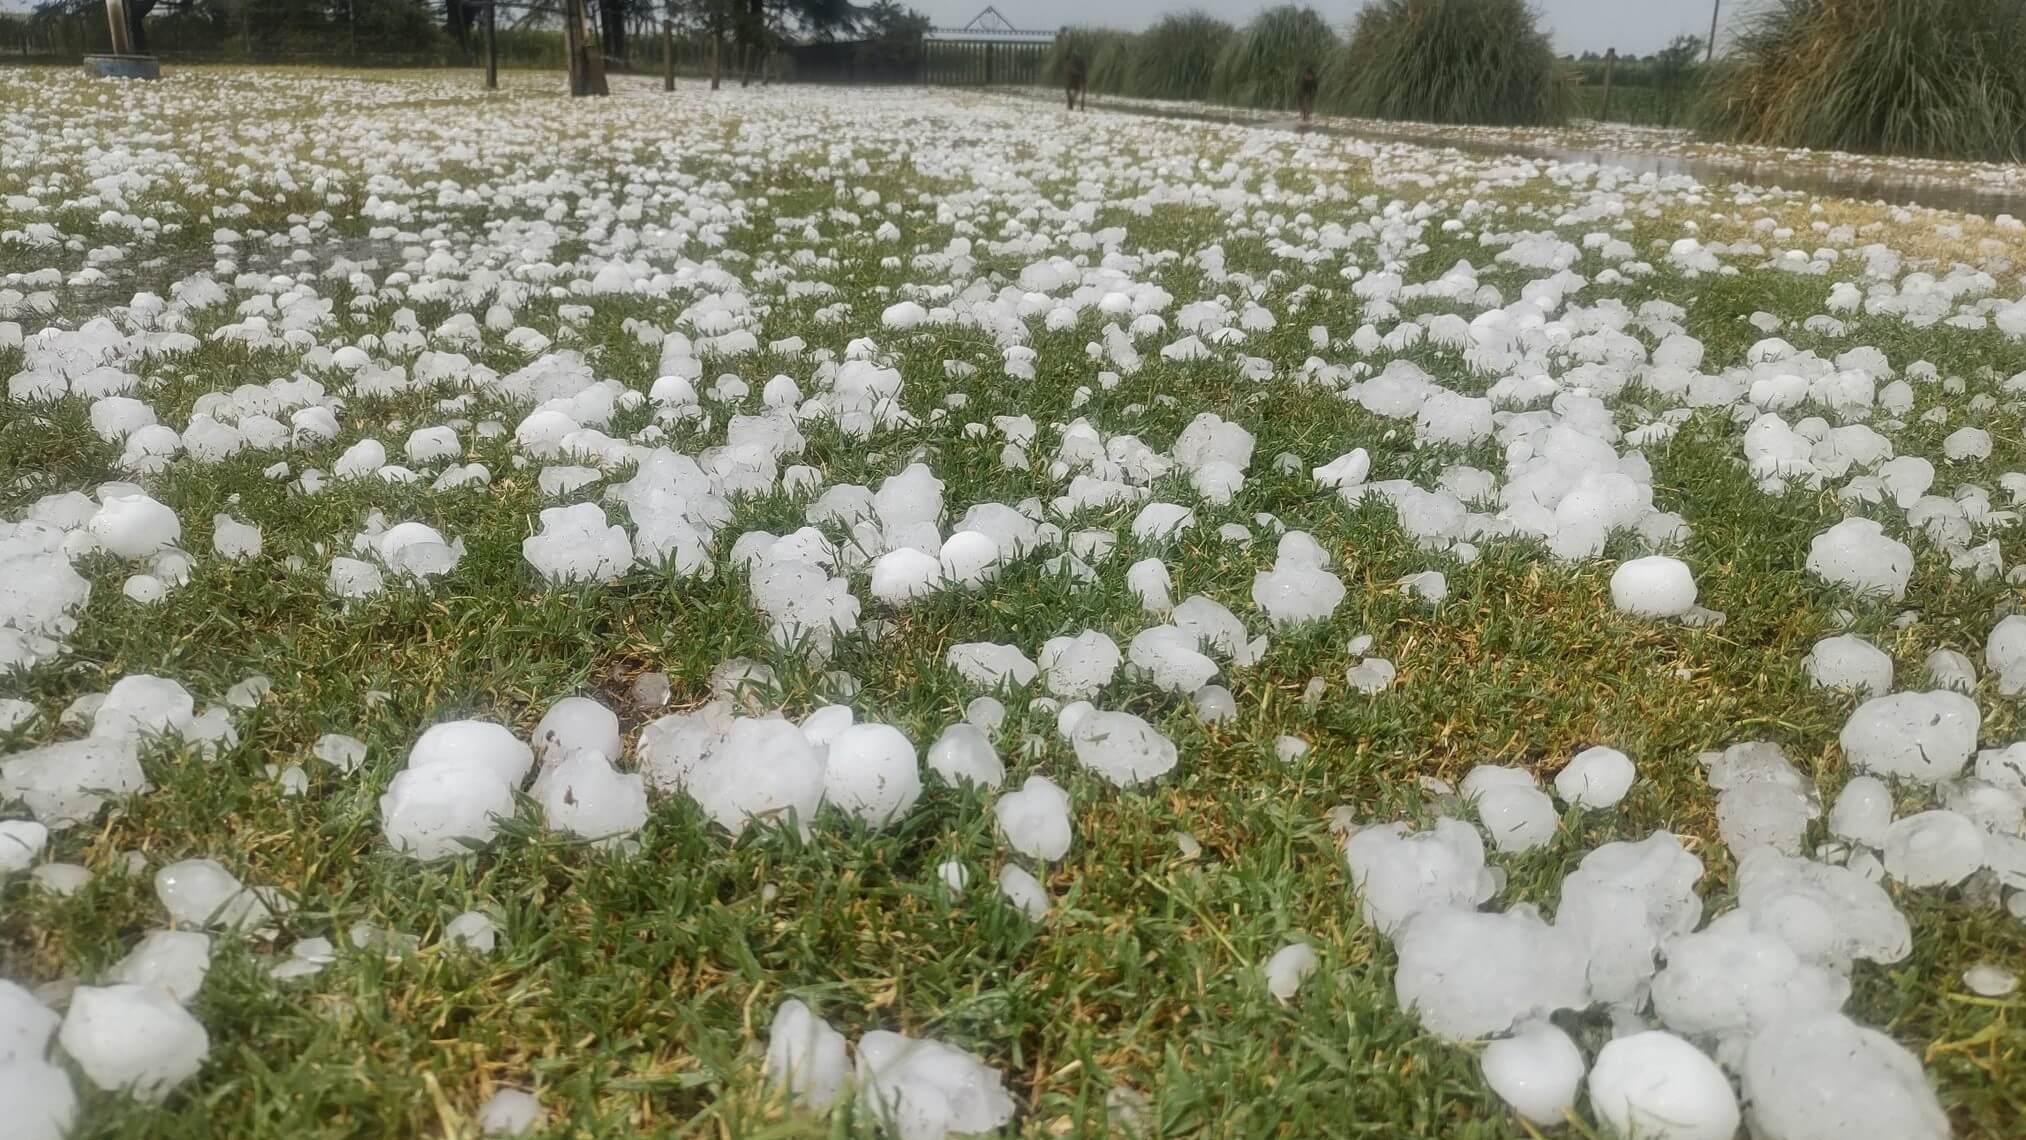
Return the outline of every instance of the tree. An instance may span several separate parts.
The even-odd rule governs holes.
[[[1664,125],[1673,125],[1685,108],[1689,91],[1700,70],[1698,59],[1702,54],[1703,40],[1695,35],[1676,36],[1664,49],[1652,56],[1651,70],[1652,82],[1659,95],[1661,119]]]

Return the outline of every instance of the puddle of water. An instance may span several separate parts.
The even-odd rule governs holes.
[[[1583,163],[1623,170],[1635,177],[1685,175],[1713,188],[1736,184],[1913,207],[1925,207],[1992,217],[2003,212],[2026,219],[2026,186],[1983,186],[1958,180],[1898,174],[1873,168],[1851,170],[1828,167],[1813,169],[1780,163],[1712,159],[1659,153],[1471,139],[1450,139],[1410,133],[1347,127],[1325,122],[1301,126],[1296,118],[1206,107],[1152,107],[1098,100],[1097,109],[1141,116],[1234,125],[1305,130],[1334,137],[1401,143],[1480,156],[1534,159],[1569,164]]]

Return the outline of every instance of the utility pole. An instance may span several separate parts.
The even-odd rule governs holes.
[[[1712,15],[1709,36],[1706,46],[1706,65],[1713,60],[1714,43],[1717,35],[1718,23],[1718,16],[1720,8],[1721,0],[1712,0]]]

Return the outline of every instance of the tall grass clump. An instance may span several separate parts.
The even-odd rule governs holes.
[[[1201,12],[1189,12],[1167,16],[1137,38],[1129,62],[1128,92],[1132,95],[1145,98],[1180,100],[1202,100],[1209,95],[1218,58],[1235,32],[1231,25]]]
[[[1299,76],[1305,66],[1314,66],[1320,71],[1340,44],[1330,24],[1312,8],[1287,5],[1265,10],[1227,42],[1215,65],[1210,96],[1218,102],[1252,107],[1285,108],[1295,106]]]
[[[1329,110],[1373,118],[1484,125],[1535,125],[1560,123],[1566,117],[1570,88],[1547,38],[1525,0],[1375,0],[1355,19],[1349,44],[1333,55],[1323,74],[1319,102]]]
[[[1086,83],[1091,93],[1122,94],[1126,89],[1126,65],[1135,37],[1130,33],[1108,28],[1078,26],[1064,29],[1056,38],[1043,64],[1043,80],[1050,85],[1060,87],[1066,83],[1068,61],[1072,53],[1080,53],[1086,65]]]
[[[1741,141],[1781,146],[2011,161],[2026,159],[2026,5],[2016,0],[1782,0],[1747,20],[1710,87],[1699,112],[1700,125],[1710,133]]]
[[[1091,59],[1088,77],[1088,90],[1100,94],[1121,95],[1129,93],[1132,73],[1132,63],[1136,50],[1138,36],[1129,33],[1111,32],[1099,41],[1095,54]]]

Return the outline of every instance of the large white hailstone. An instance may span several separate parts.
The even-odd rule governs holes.
[[[108,974],[109,981],[153,986],[165,990],[186,1006],[196,997],[208,972],[211,953],[211,937],[198,931],[156,930],[144,937]]]
[[[1554,783],[1556,794],[1570,804],[1592,810],[1604,810],[1615,806],[1627,793],[1636,777],[1636,769],[1630,758],[1617,749],[1599,746],[1579,752],[1556,776]]]
[[[1161,502],[1148,503],[1136,516],[1130,528],[1135,539],[1147,543],[1169,540],[1195,525],[1196,517],[1192,510],[1176,504]]]
[[[366,743],[346,734],[328,733],[319,737],[312,747],[312,755],[342,773],[349,773],[357,769],[364,761],[368,752]]]
[[[1457,819],[1441,818],[1427,831],[1410,833],[1405,822],[1359,828],[1345,843],[1345,856],[1354,888],[1359,892],[1361,917],[1382,934],[1394,935],[1416,915],[1429,908],[1474,907],[1489,899],[1495,886],[1485,864],[1483,841],[1475,827]]]
[[[1031,858],[1048,862],[1059,860],[1067,854],[1072,840],[1069,797],[1066,791],[1045,776],[1028,776],[1019,790],[1002,795],[994,805],[994,815],[1001,833],[1014,850]]]
[[[643,777],[637,773],[619,773],[601,752],[589,749],[570,751],[538,780],[538,797],[548,827],[591,840],[610,840],[632,834],[644,826],[649,812]]]
[[[1893,799],[1889,786],[1874,776],[1860,775],[1849,780],[1837,797],[1828,816],[1828,825],[1831,836],[1846,842],[1874,848],[1882,846],[1892,819]]]
[[[29,990],[5,978],[0,978],[0,1069],[10,1063],[43,1056],[49,1039],[56,1031],[61,1019],[58,1014],[41,1003]]]
[[[890,605],[897,605],[934,592],[944,585],[942,566],[938,557],[910,547],[904,547],[883,553],[873,564],[870,587],[874,599]]]
[[[1985,833],[1971,819],[1952,810],[1936,809],[1913,814],[1895,821],[1887,828],[1882,853],[1887,874],[1907,887],[1952,886],[1979,870],[1985,864]]]
[[[915,301],[902,301],[889,306],[883,311],[881,320],[883,327],[891,330],[902,331],[914,328],[924,322],[928,316],[927,310]]]
[[[941,576],[950,582],[963,587],[975,587],[989,578],[1000,557],[999,545],[989,536],[975,530],[958,530],[941,544],[939,559]]]
[[[1044,643],[1036,659],[1045,686],[1055,697],[1071,700],[1093,697],[1111,682],[1121,661],[1120,651],[1110,637],[1093,630],[1086,630],[1072,637],[1055,637]]]
[[[570,506],[543,509],[540,513],[541,531],[522,542],[523,557],[541,576],[555,583],[592,582],[623,575],[633,565],[634,553],[625,529],[609,524],[603,510],[597,504],[581,503]]]
[[[1897,693],[1867,700],[1854,711],[1838,736],[1848,763],[1858,771],[1932,784],[1959,776],[1976,750],[1981,721],[1980,709],[1970,697],[1951,691]]]
[[[1475,805],[1480,822],[1498,850],[1509,853],[1523,852],[1544,844],[1553,838],[1559,819],[1551,798],[1537,787],[1531,774],[1521,769],[1479,764],[1467,776],[1459,787],[1465,798]]]
[[[969,1052],[939,1042],[914,1039],[886,1031],[871,1031],[859,1040],[855,1081],[863,1118],[881,1123],[889,1133],[905,1140],[941,1140],[944,1136],[986,1133],[1001,1128],[1014,1117],[1015,1103],[1004,1087],[1003,1075]]]
[[[1803,672],[1818,687],[1855,691],[1871,697],[1879,697],[1890,693],[1893,685],[1894,665],[1891,656],[1862,638],[1848,634],[1829,637],[1817,642],[1803,661]]]
[[[1672,939],[1666,943],[1667,966],[1654,977],[1652,989],[1655,1012],[1669,1030],[1732,1044],[1783,1018],[1839,1008],[1849,994],[1849,981],[1842,975],[1805,960],[1775,932],[1759,928],[1750,912],[1732,911],[1715,919],[1704,928]]]
[[[150,786],[139,763],[136,738],[124,735],[65,741],[9,755],[0,761],[0,798],[22,800],[37,820],[52,830],[62,830],[93,819],[109,796],[121,796],[147,790]]]
[[[430,860],[466,853],[469,843],[486,844],[497,834],[498,820],[514,816],[513,786],[502,778],[498,768],[476,756],[461,755],[420,766],[411,766],[397,775],[379,801],[384,835],[392,848],[418,860]]]
[[[1031,920],[1038,922],[1046,917],[1053,903],[1046,887],[1032,874],[1022,867],[1008,862],[1000,868],[998,883],[1001,895]]]
[[[158,869],[154,881],[156,894],[174,923],[187,926],[213,926],[226,929],[255,929],[271,919],[270,909],[258,895],[216,860],[198,858],[178,861]]]
[[[1002,685],[1022,686],[1031,683],[1039,674],[1039,667],[1015,646],[983,642],[954,644],[946,653],[946,664],[971,683],[988,688],[996,688]]]
[[[1881,524],[1869,519],[1850,518],[1836,524],[1812,539],[1805,569],[1815,576],[1831,584],[1845,587],[1861,594],[1882,596],[1895,600],[1903,599],[1913,568],[1913,556],[1909,547],[1885,535]]]
[[[1488,1043],[1480,1058],[1486,1084],[1517,1113],[1534,1124],[1552,1126],[1567,1121],[1585,1072],[1584,1055],[1566,1033],[1549,1022],[1532,1022],[1511,1035]]]
[[[898,729],[886,724],[856,724],[841,730],[829,744],[823,791],[828,802],[874,828],[885,827],[903,817],[919,797],[922,787],[916,748]]]
[[[134,674],[121,678],[106,694],[93,715],[92,735],[96,737],[129,737],[172,733],[189,737],[196,722],[194,699],[183,686],[173,680],[145,674]]]
[[[1313,468],[1311,474],[1314,481],[1319,487],[1339,489],[1364,483],[1371,467],[1371,460],[1367,451],[1361,447],[1340,456],[1326,465]]]
[[[1647,1031],[1613,1039],[1600,1051],[1588,1077],[1588,1098],[1593,1114],[1615,1136],[1625,1140],[1733,1140],[1741,1119],[1735,1093],[1725,1075],[1708,1056],[1681,1038],[1662,1031]]]
[[[967,783],[995,791],[1005,780],[1005,767],[985,730],[969,722],[960,722],[946,727],[929,749],[927,765],[946,782],[954,786]]]
[[[765,1065],[768,1082],[785,1091],[792,1101],[815,1112],[826,1112],[841,1093],[850,1074],[845,1037],[798,1000],[789,998],[780,1005],[770,1026]]]
[[[621,727],[617,715],[601,703],[591,698],[573,696],[561,699],[551,706],[537,725],[532,737],[533,753],[544,760],[580,750],[596,751],[609,759],[622,755]]]
[[[49,830],[44,824],[31,820],[0,820],[0,876],[24,871],[34,864],[47,846]]]
[[[1583,944],[1575,933],[1546,924],[1531,907],[1521,906],[1497,914],[1434,905],[1414,915],[1396,937],[1398,960],[1394,981],[1398,1003],[1413,1012],[1427,1031],[1457,1042],[1508,1032],[1516,1023],[1564,1009],[1589,1005]]]
[[[1961,650],[1934,650],[1921,664],[1935,688],[1952,688],[1959,693],[1967,693],[1977,685],[1977,663]],[[2026,635],[2026,619],[2020,622],[2020,632]],[[2000,681],[2000,688],[2004,688],[2004,682]],[[2022,690],[2026,690],[2026,684],[2022,684]]]
[[[777,716],[733,719],[724,729],[723,736],[687,770],[682,786],[709,818],[736,836],[753,820],[793,825],[806,835],[824,795],[825,761],[796,724]]]
[[[148,557],[165,548],[172,547],[181,539],[180,521],[174,510],[144,493],[137,492],[109,497],[86,524],[86,529],[102,548],[122,558],[133,559]]]
[[[373,540],[373,548],[382,563],[394,573],[424,580],[444,574],[455,568],[463,555],[462,540],[447,542],[438,530],[426,524],[410,521],[389,528]]]
[[[800,727],[806,739],[821,754],[827,757],[829,747],[841,733],[855,723],[855,714],[849,706],[839,705],[825,705],[814,710],[801,722]]]
[[[1753,1135],[1788,1140],[1944,1140],[1952,1134],[1949,1121],[1928,1084],[1919,1059],[1885,1034],[1857,1025],[1841,1013],[1829,1011],[1811,1017],[1787,1019],[1754,1036],[1746,1049],[1740,1072]]]
[[[256,557],[261,553],[263,544],[262,533],[258,527],[238,520],[227,514],[220,513],[213,516],[213,549],[218,555],[229,560],[240,560]]]
[[[410,748],[405,766],[411,770],[454,761],[474,762],[493,771],[500,782],[512,788],[519,788],[534,763],[534,751],[504,726],[487,721],[458,720],[438,723],[425,730]]]
[[[1218,668],[1213,660],[1199,650],[1200,641],[1197,635],[1173,625],[1162,625],[1143,630],[1128,645],[1127,658],[1135,667],[1143,671],[1157,688],[1174,693],[1193,693],[1216,676]]]
[[[1126,577],[1128,588],[1141,603],[1143,610],[1157,616],[1165,616],[1173,608],[1171,577],[1164,563],[1155,558],[1146,558],[1132,564],[1128,569]]]
[[[373,596],[384,590],[384,579],[380,568],[369,562],[352,558],[338,557],[333,559],[328,571],[326,585],[329,592],[338,597],[357,600]]]
[[[1688,613],[1695,605],[1699,592],[1690,568],[1681,560],[1666,556],[1655,555],[1636,559],[1621,564],[1613,574],[1610,585],[1614,606],[1621,611],[1646,617],[1677,617]]]
[[[119,984],[103,987],[81,986],[75,989],[57,1040],[98,1089],[126,1092],[143,1102],[158,1102],[199,1070],[208,1054],[209,1040],[203,1025],[188,1013],[168,991],[147,985]]]
[[[1270,994],[1280,1001],[1287,1002],[1295,996],[1303,982],[1316,970],[1318,963],[1316,952],[1307,942],[1296,940],[1280,948],[1262,965],[1262,974]]]
[[[476,1116],[481,1135],[488,1137],[512,1137],[526,1135],[534,1131],[541,1119],[541,1105],[534,1095],[520,1089],[503,1087],[495,1091],[480,1107]]]
[[[1078,764],[1095,772],[1116,786],[1125,787],[1159,778],[1176,766],[1178,753],[1175,744],[1137,715],[1123,712],[1091,712],[1077,721],[1070,737]]]
[[[8,1060],[0,1051],[0,1104],[6,1107],[5,1134],[10,1140],[63,1140],[71,1133],[77,1114],[76,1094],[64,1069],[43,1059],[39,1046],[33,1053]]]
[[[2006,696],[2019,696],[2026,693],[2026,616],[2014,614],[2006,617],[1995,625],[1988,637],[1984,653],[1986,667],[1997,675],[1997,683],[2000,694]]]
[[[1255,573],[1252,590],[1253,602],[1276,624],[1291,625],[1328,619],[1345,597],[1345,587],[1340,579],[1323,567],[1298,563],[1292,564],[1283,556],[1271,570]]]

